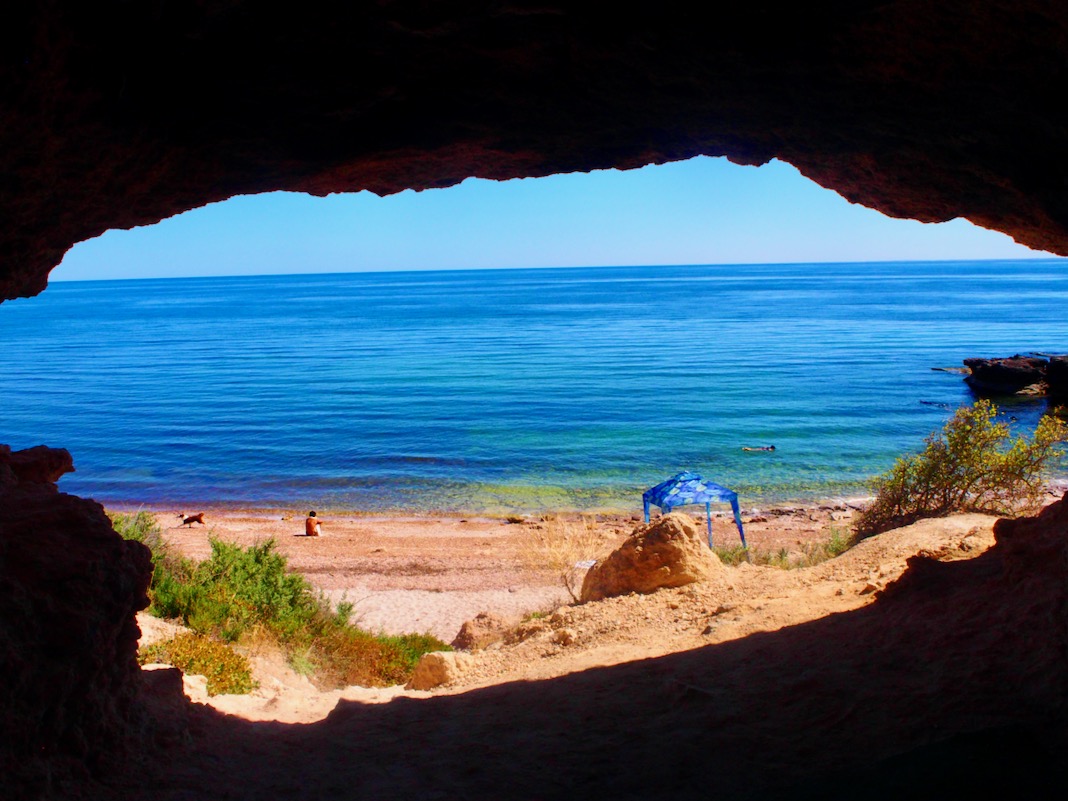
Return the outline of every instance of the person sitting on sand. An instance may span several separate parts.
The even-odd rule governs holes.
[[[321,522],[317,517],[315,511],[310,511],[305,523],[305,532],[306,536],[317,537],[321,535]]]
[[[775,451],[775,445],[769,445],[767,446],[751,447],[743,446],[742,449],[744,451]]]

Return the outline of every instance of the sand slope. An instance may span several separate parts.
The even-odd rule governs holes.
[[[279,541],[279,547],[331,596],[356,600],[359,623],[392,631],[430,630],[449,642],[463,622],[484,610],[512,619],[518,630],[509,638],[522,641],[507,645],[500,641],[476,653],[475,665],[457,684],[434,691],[453,693],[514,680],[546,679],[594,667],[614,665],[732,640],[856,609],[872,602],[875,592],[902,574],[907,558],[919,552],[936,553],[944,560],[975,557],[993,543],[993,517],[966,515],[928,521],[864,541],[837,559],[809,568],[790,570],[741,564],[706,582],[647,595],[630,595],[582,605],[574,604],[552,575],[522,569],[515,551],[518,526],[489,521],[392,520],[377,528],[366,521],[334,521],[335,535],[317,540],[299,537]],[[193,700],[246,719],[309,723],[324,718],[341,699],[378,704],[402,695],[425,697],[429,693],[355,687],[328,692],[318,692],[308,679],[293,672],[275,654],[251,654],[260,687],[249,696],[207,696],[202,677],[185,677],[186,691]],[[228,539],[258,541],[273,521],[242,517],[222,524]],[[187,554],[208,555],[206,531],[172,529],[168,533]],[[144,644],[174,633],[172,625],[140,615]],[[614,521],[606,537],[606,548],[618,537]],[[536,611],[545,613],[519,626],[523,615]],[[480,580],[495,585],[480,590],[468,588]],[[500,565],[485,564],[499,558]]]
[[[168,758],[109,790],[115,797],[170,799],[209,798],[674,798],[743,797],[855,797],[854,779],[865,783],[864,796],[881,798],[902,772],[892,760],[912,750],[908,764],[927,764],[925,777],[966,775],[983,784],[992,771],[1012,771],[1030,797],[1044,797],[1041,781],[1062,779],[1060,740],[1035,728],[1046,716],[1061,734],[1066,669],[1064,613],[1068,512],[1063,502],[1048,509],[1041,521],[1004,527],[994,548],[990,518],[968,516],[921,523],[868,540],[836,560],[800,571],[741,566],[704,585],[571,607],[534,622],[526,639],[476,653],[476,668],[455,685],[430,693],[331,694],[302,706],[292,696],[315,693],[280,681],[275,701],[220,699],[192,708],[189,742]],[[950,748],[950,752],[932,764],[930,748]],[[925,787],[908,789],[911,797],[934,797]],[[1009,761],[989,758],[993,747]],[[312,721],[337,700],[325,719]]]

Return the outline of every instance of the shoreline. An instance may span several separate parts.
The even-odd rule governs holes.
[[[493,613],[502,623],[487,622],[493,639],[470,651],[464,669],[440,687],[315,690],[306,676],[296,674],[276,653],[251,646],[247,652],[261,686],[250,695],[207,697],[202,677],[184,677],[184,688],[191,698],[225,713],[249,719],[307,723],[324,718],[343,700],[365,705],[383,703],[399,697],[424,698],[514,682],[531,682],[683,652],[780,630],[803,631],[810,624],[867,606],[903,573],[917,552],[944,562],[972,559],[994,544],[994,517],[970,514],[924,521],[863,541],[836,558],[796,570],[745,563],[724,567],[704,582],[645,595],[630,594],[581,605],[572,605],[558,586],[547,586],[544,575],[509,568],[509,554],[528,526],[482,521],[458,543],[446,529],[411,531],[411,522],[391,530],[353,519],[331,521],[329,538],[288,537],[280,546],[306,565],[317,561],[321,571],[304,572],[320,587],[323,577],[337,578],[361,564],[368,592],[358,599],[355,623],[366,629],[393,633],[429,631],[448,643],[462,624],[484,610]],[[185,552],[206,541],[207,531],[167,528],[163,534]],[[149,640],[173,636],[175,628],[140,615],[142,629]],[[516,590],[546,587],[556,594],[538,607]],[[376,614],[389,621],[417,621],[416,627],[380,625]],[[254,538],[263,521],[253,521],[243,537]],[[844,654],[854,646],[848,637],[838,641]],[[773,519],[776,525],[793,519],[783,514]],[[512,603],[511,610],[493,607],[493,603]],[[832,673],[836,657],[826,660]]]
[[[640,502],[629,507],[595,507],[586,509],[563,507],[526,510],[517,508],[496,510],[480,509],[423,509],[408,507],[396,507],[381,509],[360,509],[347,506],[279,504],[273,503],[203,501],[197,504],[171,501],[96,501],[110,511],[129,513],[144,511],[158,514],[182,511],[211,513],[218,516],[265,516],[269,517],[303,515],[313,507],[318,514],[338,517],[400,519],[455,518],[498,520],[517,518],[536,520],[556,516],[599,518],[624,518],[643,517],[643,507]],[[874,498],[870,495],[839,495],[776,500],[772,502],[740,505],[743,518],[748,515],[778,514],[787,511],[842,507],[856,510]],[[713,518],[731,515],[729,507],[724,503],[712,509]],[[1068,478],[1050,483],[1064,485],[1062,491],[1068,490]]]
[[[449,643],[464,622],[485,611],[516,622],[529,613],[549,613],[572,602],[558,574],[531,559],[531,542],[555,520],[584,520],[596,541],[596,552],[588,555],[602,557],[619,545],[644,520],[640,510],[611,514],[564,512],[554,514],[495,516],[408,512],[401,514],[320,511],[322,537],[304,537],[306,509],[199,507],[155,509],[132,505],[106,507],[113,512],[150,511],[159,523],[165,542],[184,557],[201,560],[210,556],[212,538],[248,547],[272,540],[292,571],[300,573],[333,604],[345,600],[355,603],[354,622],[366,629],[392,634],[429,632]],[[799,560],[835,536],[849,537],[860,500],[838,498],[823,502],[742,509],[742,518],[749,549]],[[712,517],[714,545],[732,548],[741,546],[730,509],[716,509]],[[182,526],[178,512],[204,513],[204,525]],[[1068,481],[1058,480],[1048,486],[1049,502],[1068,491]],[[704,508],[683,507],[703,532],[705,525]]]
[[[428,632],[449,643],[463,624],[484,611],[515,622],[532,613],[549,613],[572,602],[559,573],[534,563],[530,543],[555,520],[584,520],[594,539],[597,557],[614,550],[643,520],[641,512],[594,514],[567,513],[500,517],[407,513],[402,515],[317,513],[322,521],[322,537],[304,537],[305,509],[219,509],[206,506],[182,510],[109,507],[108,511],[151,511],[160,525],[165,542],[185,557],[201,560],[210,556],[212,538],[249,547],[272,539],[292,571],[300,573],[333,604],[345,600],[355,603],[354,622],[366,629],[392,634]],[[846,534],[855,511],[843,503],[742,510],[747,542],[753,550],[802,554],[812,544],[825,542],[835,532]],[[713,535],[716,546],[740,547],[730,508],[713,512]],[[204,513],[204,525],[182,526],[177,512]],[[706,527],[703,507],[687,508],[701,532]]]

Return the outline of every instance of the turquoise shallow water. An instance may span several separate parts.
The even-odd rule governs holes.
[[[20,449],[43,442],[70,448],[78,470],[60,483],[64,490],[110,503],[324,507],[375,510],[534,511],[552,508],[639,508],[641,490],[685,468],[739,491],[744,506],[778,500],[865,494],[864,482],[943,423],[951,409],[972,399],[960,377],[930,368],[959,365],[965,357],[1068,351],[1068,261],[659,267],[430,272],[59,283],[37,298],[0,304],[0,379],[3,389],[0,440]],[[1045,404],[1021,401],[1005,409],[1021,431],[1034,424]],[[742,445],[776,444],[775,453],[745,453]]]

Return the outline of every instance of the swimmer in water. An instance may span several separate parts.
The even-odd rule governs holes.
[[[751,447],[743,446],[741,450],[750,452],[759,451],[775,451],[776,449],[774,445],[768,445],[770,446]]]

